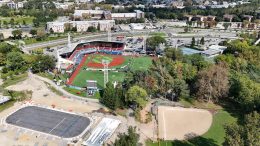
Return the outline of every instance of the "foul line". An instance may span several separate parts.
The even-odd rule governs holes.
[[[59,122],[54,128],[50,130],[49,134],[62,123],[66,118],[65,118]]]

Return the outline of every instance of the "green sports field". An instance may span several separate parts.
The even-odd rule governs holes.
[[[85,63],[84,67],[81,68],[81,70],[73,81],[72,85],[73,84],[75,86],[82,87],[86,87],[86,80],[96,80],[99,88],[103,88],[105,86],[103,85],[104,79],[104,73],[101,71],[88,71],[83,69],[86,68],[86,65],[91,59],[88,58]],[[131,70],[147,70],[152,64],[152,58],[150,57],[138,57],[124,56],[125,60],[123,63],[117,66],[112,67],[114,68],[118,68],[123,66],[128,65]],[[125,77],[126,72],[121,72],[109,71],[109,81],[113,82],[116,81],[123,81]],[[100,62],[101,59],[100,54],[96,54],[97,57],[93,59],[92,57],[92,61],[96,62]],[[109,59],[109,56],[108,56],[103,57]]]

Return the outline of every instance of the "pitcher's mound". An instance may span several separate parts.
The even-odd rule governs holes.
[[[158,116],[159,132],[159,136],[161,139],[168,140],[182,140],[187,139],[204,134],[206,132],[207,132],[211,125],[213,119],[212,115],[209,111],[201,109],[185,108],[177,107],[159,106],[158,109]]]

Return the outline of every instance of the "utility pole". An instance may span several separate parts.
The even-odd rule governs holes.
[[[103,67],[104,75],[104,87],[105,89],[107,82],[108,84],[109,79],[108,78],[108,66],[110,62],[107,60],[102,60],[102,64],[104,68]]]

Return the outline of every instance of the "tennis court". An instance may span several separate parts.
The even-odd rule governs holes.
[[[6,118],[6,123],[17,126],[37,131],[52,135],[53,135],[64,138],[72,138],[80,135],[87,129],[91,122],[89,118],[73,114],[58,111],[40,107],[34,106],[29,106],[20,109],[12,114]]]

